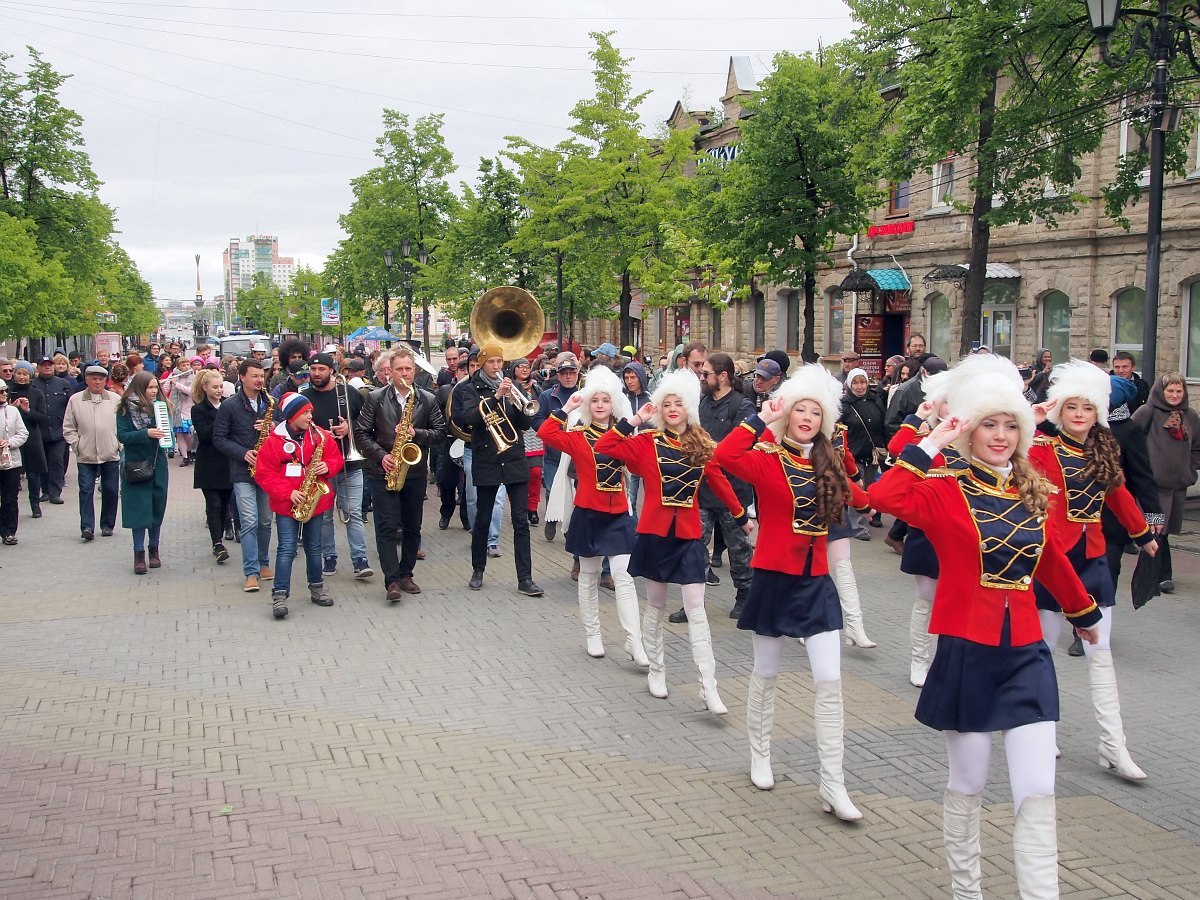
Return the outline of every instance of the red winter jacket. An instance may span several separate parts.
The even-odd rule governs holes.
[[[325,439],[322,459],[330,471],[317,479],[331,488],[318,499],[313,518],[332,508],[334,501],[333,480],[344,468],[344,460],[336,439],[331,433],[314,424],[305,432],[298,436],[290,432],[286,423],[279,423],[268,437],[258,455],[256,463],[255,480],[268,496],[271,510],[276,514],[290,517],[292,510],[291,492],[300,488],[303,478],[304,467],[309,463],[321,438]],[[299,465],[299,474],[289,476],[286,471],[289,464]]]

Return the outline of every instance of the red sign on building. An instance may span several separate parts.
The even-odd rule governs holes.
[[[914,232],[915,228],[915,222],[908,220],[869,226],[867,233],[868,238],[893,235],[910,234]]]

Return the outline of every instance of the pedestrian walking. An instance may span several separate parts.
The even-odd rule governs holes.
[[[54,357],[42,356],[37,360],[37,375],[33,383],[45,397],[47,418],[43,445],[47,463],[47,474],[39,501],[59,505],[64,502],[61,497],[65,484],[65,479],[68,463],[68,444],[63,433],[63,426],[67,405],[74,391],[73,380],[56,375]],[[66,356],[59,354],[64,368],[68,361]]]
[[[15,363],[13,378],[8,383],[10,403],[17,408],[29,433],[29,438],[21,450],[29,504],[32,518],[42,517],[41,501],[48,470],[44,441],[48,425],[48,417],[45,396],[32,382],[34,370],[30,364],[22,360]]]
[[[225,533],[230,526],[230,505],[232,494],[229,459],[215,447],[214,438],[217,418],[223,399],[224,378],[220,371],[206,368],[196,376],[193,386],[192,422],[196,437],[193,487],[201,491],[205,501],[205,515],[214,557],[218,565],[228,561],[229,554],[224,542]]]
[[[169,432],[156,426],[154,403],[160,399],[160,385],[156,376],[143,372],[132,378],[117,408],[116,421],[117,436],[124,449],[121,464],[121,502],[122,526],[132,531],[135,574],[146,574],[148,568],[161,567],[160,542],[162,524],[166,513],[169,478],[167,453],[160,440],[171,437]]]
[[[9,390],[7,382],[0,380],[0,540],[5,545],[15,545],[19,542],[16,536],[19,519],[19,494],[22,470],[22,456],[21,449],[29,439],[29,432],[18,409],[9,402]]]
[[[84,370],[85,385],[83,390],[71,396],[66,406],[62,429],[65,441],[76,458],[78,482],[81,540],[88,543],[94,539],[96,525],[94,496],[97,480],[101,491],[100,534],[105,537],[112,536],[115,527],[118,507],[121,450],[116,431],[116,412],[122,396],[107,390],[108,371],[100,366],[89,366]]]

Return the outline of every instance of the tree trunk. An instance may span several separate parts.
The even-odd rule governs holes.
[[[620,314],[619,324],[620,328],[620,340],[622,348],[630,343],[630,334],[631,328],[630,313],[632,298],[631,279],[629,271],[624,270],[621,277]]]
[[[815,273],[811,268],[805,271],[804,286],[805,299],[804,314],[804,333],[801,354],[802,360],[806,363],[816,362],[818,358],[815,348],[815,290],[816,278]]]
[[[996,161],[990,143],[994,126],[997,74],[992,71],[988,93],[981,101],[976,161],[977,165],[971,223],[971,242],[970,265],[964,288],[964,303],[959,355],[965,356],[971,352],[973,342],[980,340],[983,298],[990,241],[990,226],[985,217],[992,210],[994,190]]]

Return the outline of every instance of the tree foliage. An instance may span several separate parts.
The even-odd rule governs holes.
[[[280,325],[289,315],[289,310],[283,294],[265,273],[258,272],[254,275],[251,288],[238,291],[236,303],[237,315],[242,319],[243,327],[256,329],[269,333],[278,331]]]

